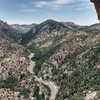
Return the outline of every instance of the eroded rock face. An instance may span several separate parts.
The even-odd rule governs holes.
[[[25,49],[25,48],[16,43],[13,42],[4,38],[0,37],[0,41],[1,39],[0,44],[0,80],[6,80],[8,77],[13,76],[17,78],[22,74],[20,73],[25,73],[26,75],[27,71],[28,59],[26,58],[24,53]]]
[[[22,99],[20,100],[25,100],[24,97],[25,96],[22,96],[18,93],[20,92],[13,92],[9,89],[0,89],[0,100],[17,100]]]
[[[85,96],[84,100],[100,100],[100,91],[92,91],[94,92],[90,91],[86,94],[86,98]]]
[[[100,21],[100,1],[98,0],[91,0],[92,4],[93,2],[97,13],[98,18]]]
[[[39,74],[39,78],[40,76],[44,79],[46,79],[48,76],[49,78],[50,79],[55,77],[52,75],[54,71],[54,69],[59,69],[57,70],[62,69],[63,69],[61,66],[62,63],[66,57],[67,56],[74,53],[76,50],[77,49],[81,46],[83,45],[81,45],[82,43],[81,42],[71,41],[73,42],[66,43],[63,45],[62,46],[60,49],[56,50],[54,54],[48,59],[48,62],[43,63],[42,68]],[[72,73],[71,72],[70,70],[70,73],[67,71],[68,74]],[[60,73],[60,71],[57,72]]]
[[[13,77],[12,76],[17,78],[21,76],[20,75],[23,73],[26,74],[27,72],[27,66],[28,64],[26,58],[24,59],[21,58],[23,57],[17,57],[16,55],[12,54],[13,55],[9,58],[5,58],[4,60],[0,61],[0,80],[5,80],[9,77]]]

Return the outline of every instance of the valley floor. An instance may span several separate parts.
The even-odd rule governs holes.
[[[49,88],[50,88],[51,92],[50,100],[55,100],[56,95],[58,91],[58,87],[51,81],[45,81],[40,78],[39,79],[36,75],[35,78],[35,80],[39,82],[40,83],[44,84],[45,85]],[[34,56],[34,53],[30,53],[29,57],[28,55],[30,62],[30,63],[28,67],[29,72],[32,74],[34,74],[33,69],[35,66],[35,62],[30,59]]]

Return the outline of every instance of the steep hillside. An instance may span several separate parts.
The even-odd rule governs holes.
[[[0,28],[0,96],[3,97],[3,100],[8,98],[13,100],[14,98],[23,100],[50,100],[51,97],[55,98],[55,100],[99,100],[100,98],[100,35],[99,31],[98,32],[94,32],[94,26],[98,30],[99,25],[83,26],[77,25],[71,22],[63,23],[65,22],[58,22],[50,19],[36,26],[35,26],[25,34],[21,35],[20,35],[19,39],[15,37],[19,36],[19,34],[7,24],[5,22],[1,21]],[[18,44],[19,40],[20,38],[20,44]]]
[[[96,91],[96,94],[98,93],[99,93],[100,87],[100,73],[99,75],[100,69],[100,33],[92,34],[91,30],[90,32],[83,32],[86,30],[80,31],[79,29],[75,29],[75,27],[69,28],[72,26],[63,25],[65,24],[61,23],[52,20],[48,20],[35,27],[30,31],[26,34],[28,40],[27,42],[27,46],[31,51],[35,53],[35,55],[33,59],[32,60],[36,62],[36,65],[34,69],[35,74],[39,77],[45,80],[50,80],[54,81],[57,86],[58,84],[59,90],[56,99],[57,100],[83,100],[90,90],[91,91]],[[95,97],[96,98],[100,98],[96,95]],[[22,39],[25,39],[25,35],[23,36],[24,38]]]
[[[24,100],[29,100],[33,98],[39,99],[42,100],[44,97],[49,98],[50,96],[50,91],[47,87],[42,84],[41,84],[37,81],[35,79],[34,73],[32,74],[29,69],[28,67],[31,66],[35,66],[33,65],[32,65],[29,57],[30,51],[28,50],[24,47],[15,42],[12,36],[16,37],[14,36],[18,33],[16,33],[13,30],[9,25],[2,21],[0,23],[0,100],[19,100],[17,99]],[[41,92],[41,94],[38,93]]]
[[[7,95],[9,95],[9,99],[13,99],[14,98],[11,94],[11,93],[13,94],[14,93],[14,89],[17,85],[19,82],[19,81],[24,74],[24,76],[27,75],[28,71],[27,72],[28,58],[25,57],[29,54],[28,53],[27,50],[23,47],[19,45],[16,43],[13,42],[15,41],[11,42],[13,41],[7,38],[9,37],[4,38],[6,37],[0,37],[0,98],[1,96],[3,100],[6,99],[7,99]],[[16,98],[17,100],[17,96],[16,94]],[[5,88],[7,89],[2,89]],[[2,93],[3,92],[5,93]]]

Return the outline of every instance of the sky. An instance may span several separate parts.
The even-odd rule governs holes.
[[[36,23],[38,24],[48,19],[52,19],[61,22],[73,22],[80,25],[91,25],[96,23],[100,23],[99,22],[97,18],[97,15],[94,6],[94,4],[89,1],[91,0],[0,0],[0,19],[7,22],[9,24],[29,24]]]

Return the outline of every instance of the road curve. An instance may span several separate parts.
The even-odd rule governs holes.
[[[39,82],[45,85],[50,88],[51,92],[50,100],[55,100],[56,95],[58,91],[58,89],[56,85],[51,81],[47,82],[49,81],[45,81],[41,79],[36,76],[35,75],[35,79]]]
[[[58,91],[58,87],[51,81],[47,82],[49,81],[45,81],[41,79],[36,76],[35,75],[35,80],[38,81],[38,82],[43,84],[50,88],[51,92],[50,100],[55,100],[56,95]],[[35,65],[35,62],[30,59],[33,57],[34,57],[34,53],[30,53],[29,57],[28,55],[30,62],[30,63],[28,67],[28,71],[32,74],[34,74],[33,69]]]

